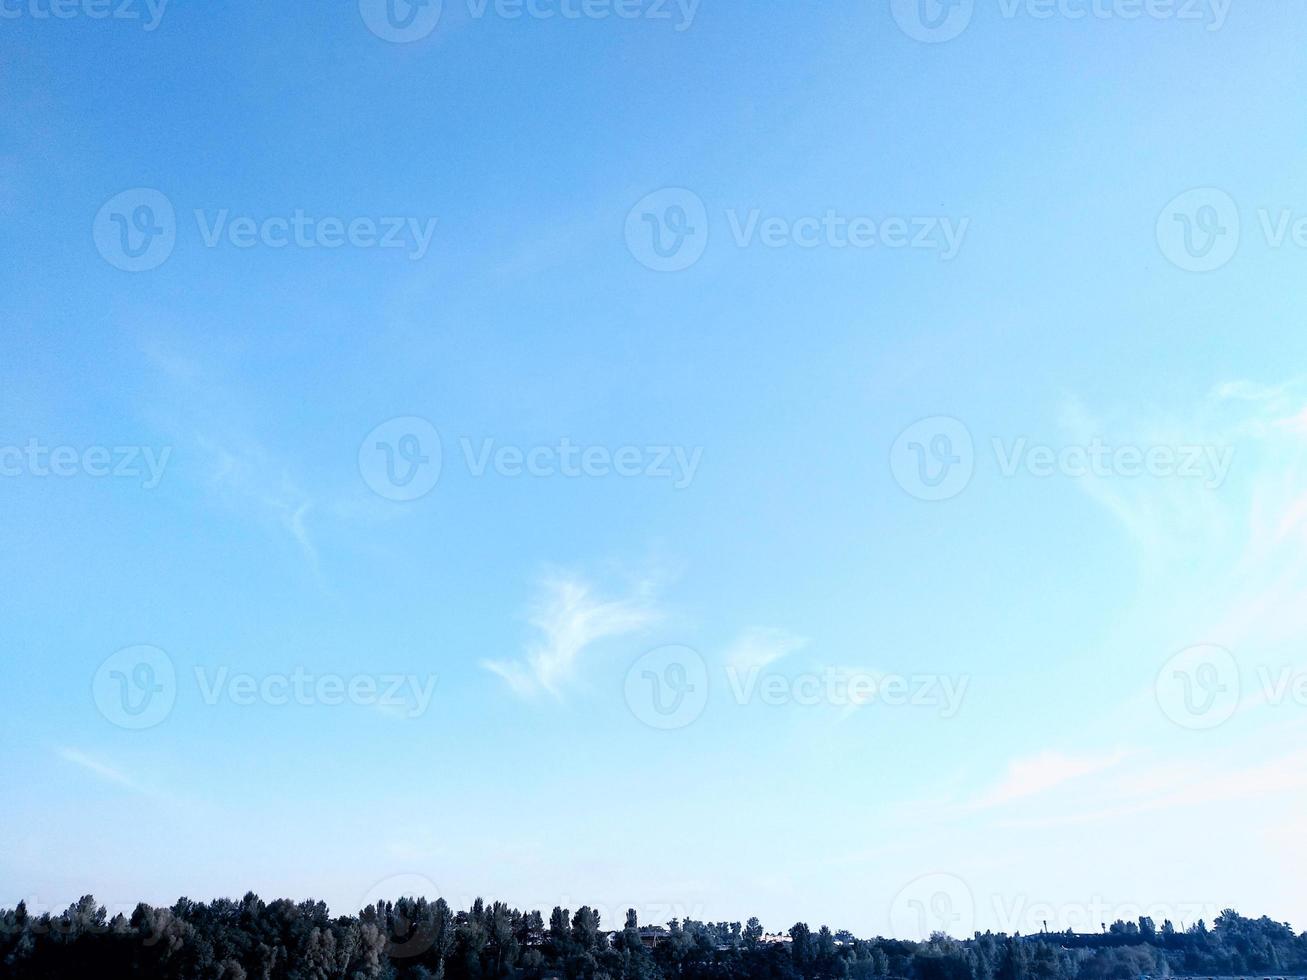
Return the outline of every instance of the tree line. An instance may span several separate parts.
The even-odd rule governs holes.
[[[0,976],[26,980],[145,978],[163,980],[1134,980],[1170,977],[1279,977],[1307,973],[1307,935],[1265,917],[1253,920],[1227,909],[1209,927],[1202,921],[1181,931],[1168,922],[1117,922],[1100,934],[1048,933],[1026,936],[984,932],[962,940],[939,933],[922,942],[885,938],[860,939],[846,931],[795,923],[784,942],[771,941],[755,917],[745,923],[672,921],[665,926],[642,928],[631,910],[622,929],[606,932],[595,909],[553,909],[547,923],[540,913],[476,900],[468,910],[455,912],[443,899],[408,898],[367,906],[356,916],[332,916],[324,902],[264,901],[249,893],[242,899],[199,903],[183,898],[168,909],[139,904],[131,914],[111,917],[88,895],[61,914],[30,915],[24,903],[0,913]]]

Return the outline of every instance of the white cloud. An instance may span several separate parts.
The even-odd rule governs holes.
[[[536,596],[528,606],[527,620],[538,635],[528,646],[522,659],[507,661],[482,661],[481,666],[502,678],[518,696],[531,696],[542,690],[558,697],[577,671],[584,652],[599,641],[639,632],[659,620],[661,615],[652,598],[652,586],[646,582],[638,584],[630,594],[619,598],[600,598],[590,584],[577,576],[555,571],[538,583]]]

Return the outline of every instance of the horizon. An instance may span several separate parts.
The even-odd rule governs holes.
[[[1185,932],[1143,916],[1136,923],[1116,922],[1100,934],[1044,933],[1025,937],[980,932],[962,941],[936,931],[927,940],[859,939],[850,932],[796,922],[785,934],[768,934],[758,920],[711,923],[672,920],[667,927],[639,927],[636,909],[628,910],[621,930],[605,931],[595,910],[553,908],[548,918],[477,899],[468,910],[455,913],[444,900],[404,899],[370,905],[355,918],[331,918],[323,903],[264,902],[249,893],[243,899],[201,906],[184,899],[166,911],[139,905],[130,916],[110,917],[87,896],[58,918],[32,916],[25,907],[0,912],[0,961],[18,977],[59,977],[94,967],[106,976],[248,977],[247,966],[265,975],[367,977],[522,977],[526,980],[658,976],[701,978],[724,976],[886,980],[953,976],[961,978],[1063,978],[1097,976],[1125,980],[1208,974],[1207,980],[1261,973],[1293,975],[1307,966],[1307,937],[1267,918],[1253,920],[1226,909],[1208,930],[1201,922]]]
[[[1264,914],[1245,916],[1236,909],[1221,909],[1211,922],[1203,918],[1191,923],[1156,920],[1144,913],[1134,919],[1104,920],[1096,931],[1042,929],[1028,933],[1017,931],[976,930],[966,935],[955,935],[940,931],[936,934],[964,943],[987,936],[1031,939],[1059,937],[1081,939],[1128,937],[1148,941],[1136,927],[1146,920],[1157,931],[1156,940],[1166,925],[1181,935],[1197,935],[1212,931],[1223,914],[1234,913],[1255,922],[1267,921],[1288,927],[1296,933],[1291,923]],[[639,917],[639,909],[632,907],[611,914],[600,908],[583,903],[574,909],[565,904],[550,909],[525,907],[518,909],[509,903],[509,907],[526,914],[560,910],[567,916],[582,910],[593,911],[599,918],[599,932],[610,937],[622,934],[623,928],[612,928],[603,924],[627,918],[635,913],[640,933],[655,932],[666,934],[673,927],[758,924],[762,941],[792,942],[791,925],[773,929],[753,915],[709,921],[686,916],[675,916],[663,922],[649,922]],[[389,897],[378,897],[362,908],[352,911],[327,909],[333,918],[356,918],[370,908],[406,901],[445,902],[455,916],[465,916],[474,906],[495,903],[500,899],[479,897],[463,902],[450,902],[443,896],[434,897],[402,890]],[[248,892],[238,898],[234,895],[197,899],[181,895],[164,909],[187,903],[201,905],[242,904],[252,897],[266,905],[283,902],[299,905],[319,904],[319,900],[309,897],[298,899],[285,896],[270,899]],[[837,944],[845,942],[841,937],[847,935],[859,941],[882,940],[923,943],[928,937],[911,938],[873,933],[860,935],[853,930],[820,922],[821,929],[830,929]],[[44,909],[29,907],[24,900],[19,902],[30,916],[56,918],[65,915],[78,903],[95,897],[87,894],[65,909]],[[119,915],[129,918],[141,902],[129,908],[103,908],[109,922]],[[0,906],[0,914],[14,911],[14,907]],[[815,925],[800,919],[796,925]]]
[[[1246,908],[1306,927],[1307,791],[1307,339],[1299,309],[1307,258],[1307,155],[1295,86],[1307,40],[1303,11],[1218,0],[866,0],[752,6],[739,0],[366,0],[278,7],[237,0],[0,0],[0,253],[0,484],[2,640],[0,905],[62,910],[89,893],[113,909],[198,895],[310,895],[351,915],[390,888],[497,899],[519,909],[594,908],[700,921],[826,922],[861,936],[1076,928],[1140,916],[1179,923]]]

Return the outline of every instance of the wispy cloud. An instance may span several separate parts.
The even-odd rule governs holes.
[[[1138,588],[1132,619],[1121,628],[1154,649],[1178,648],[1195,643],[1216,643],[1229,647],[1237,657],[1251,650],[1288,649],[1307,631],[1307,604],[1300,602],[1307,584],[1307,385],[1297,381],[1270,385],[1238,380],[1217,385],[1207,397],[1183,412],[1151,413],[1112,425],[1073,405],[1063,414],[1073,435],[1082,439],[1113,430],[1116,441],[1144,447],[1174,445],[1201,446],[1232,453],[1233,465],[1219,488],[1187,479],[1083,480],[1079,484],[1115,517],[1137,546]]]
[[[543,691],[558,697],[577,673],[584,653],[599,641],[639,632],[658,621],[662,614],[654,601],[652,582],[640,582],[626,595],[615,598],[601,598],[590,583],[575,575],[554,570],[537,583],[536,593],[527,610],[527,619],[536,636],[527,646],[523,656],[515,660],[485,660],[480,665],[502,678],[518,696],[531,696]]]
[[[1262,739],[1239,746],[1238,750],[1204,758],[1201,762],[1172,755],[1160,755],[1138,759],[1114,772],[1110,777],[1078,789],[1082,791],[1051,794],[1044,809],[1003,818],[997,825],[1014,830],[1048,829],[1123,820],[1146,813],[1187,812],[1223,804],[1246,804],[1275,797],[1300,798],[1307,787],[1307,749],[1271,754],[1272,746]],[[1267,807],[1272,814],[1277,807]]]
[[[748,671],[764,668],[800,650],[808,644],[808,639],[781,629],[756,627],[747,630],[738,636],[727,650],[725,656],[727,667],[739,671]]]
[[[1011,761],[1004,776],[990,788],[979,795],[969,806],[975,809],[992,808],[1040,794],[1086,776],[1103,772],[1118,765],[1128,756],[1122,749],[1106,754],[1082,755],[1069,755],[1050,750],[1036,755]]]
[[[321,585],[319,554],[308,519],[318,504],[317,496],[304,490],[289,456],[269,450],[256,435],[259,413],[243,410],[242,394],[222,385],[200,361],[157,344],[147,343],[141,348],[161,379],[170,411],[160,421],[176,441],[191,448],[192,456],[202,462],[201,476],[208,492],[231,509],[245,511],[274,526],[291,539]]]
[[[287,471],[284,464],[278,464],[267,451],[250,438],[240,439],[241,449],[207,434],[197,435],[197,443],[208,455],[211,465],[208,475],[211,489],[228,502],[253,506],[262,517],[270,518],[292,538],[315,574],[319,571],[318,553],[307,524],[307,517],[314,505],[314,500],[300,488]]]
[[[64,747],[57,750],[57,754],[63,759],[85,770],[103,781],[118,785],[142,794],[152,796],[156,794],[142,785],[134,779],[116,768],[100,761],[75,748]]]

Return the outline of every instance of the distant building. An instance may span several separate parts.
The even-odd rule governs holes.
[[[668,938],[669,934],[665,927],[656,926],[642,927],[637,930],[641,943],[647,948],[652,948]],[[610,944],[616,944],[618,938],[623,935],[624,930],[615,930],[607,933]]]

